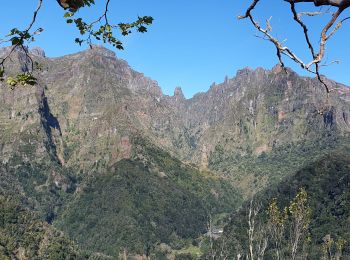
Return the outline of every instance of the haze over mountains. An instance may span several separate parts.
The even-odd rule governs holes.
[[[126,249],[134,254],[145,255],[157,244],[167,244],[173,249],[180,249],[190,240],[205,234],[208,214],[225,215],[240,207],[243,201],[256,193],[273,186],[330,153],[345,153],[349,152],[350,116],[350,88],[327,79],[332,92],[328,97],[323,86],[315,79],[301,77],[291,70],[284,72],[278,65],[270,70],[245,68],[237,72],[235,78],[226,78],[223,83],[212,85],[207,92],[198,94],[187,100],[178,86],[173,96],[164,96],[157,82],[132,69],[126,62],[115,57],[114,52],[95,45],[92,49],[58,58],[47,58],[39,48],[31,51],[40,68],[36,70],[38,86],[19,86],[12,90],[2,82],[0,90],[0,154],[2,173],[0,193],[4,198],[16,197],[16,203],[64,233],[90,254],[98,252],[115,257]],[[6,66],[9,75],[26,70],[29,62],[19,50]],[[41,249],[30,249],[19,242],[16,250],[23,247],[26,255],[31,250],[38,255]],[[2,48],[1,55],[8,51]]]

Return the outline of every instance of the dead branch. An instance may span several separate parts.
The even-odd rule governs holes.
[[[254,260],[254,259],[261,260],[264,258],[265,251],[267,247],[268,242],[268,238],[265,233],[263,228],[257,223],[258,219],[258,215],[260,212],[262,207],[261,203],[254,203],[253,198],[250,202],[250,204],[248,212],[248,234],[249,252],[247,256],[247,259]]]
[[[322,78],[319,70],[322,61],[325,55],[326,43],[339,29],[344,21],[350,19],[350,16],[338,22],[337,23],[339,17],[346,8],[350,7],[350,0],[283,0],[290,4],[291,11],[294,21],[300,25],[303,31],[304,37],[311,55],[312,60],[309,62],[302,61],[292,50],[285,46],[276,38],[269,33],[271,30],[271,26],[268,19],[268,21],[266,29],[262,28],[253,16],[252,12],[260,1],[261,0],[253,0],[253,1],[246,11],[245,15],[237,17],[240,19],[248,18],[256,29],[262,33],[264,37],[275,45],[278,59],[283,68],[284,64],[282,60],[282,55],[285,55],[298,64],[304,69],[316,75],[318,79],[324,86],[328,94],[330,90]],[[337,7],[337,10],[333,13],[331,18],[322,29],[319,39],[319,45],[318,52],[315,51],[315,48],[312,44],[309,35],[307,26],[301,19],[302,16],[313,16],[323,14],[320,12],[303,12],[299,13],[296,11],[295,4],[300,3],[306,3],[308,2],[312,3],[316,6],[330,6]]]
[[[252,4],[248,9],[245,15],[243,16],[239,16],[238,19],[242,19],[249,18],[254,27],[264,35],[266,39],[273,43],[275,45],[279,61],[282,67],[284,67],[284,64],[282,58],[282,54],[287,56],[294,61],[299,64],[300,64],[303,69],[305,69],[310,72],[316,74],[316,73],[309,68],[298,56],[287,47],[282,44],[278,39],[272,36],[269,32],[270,30],[271,32],[270,26],[267,26],[267,29],[263,29],[259,24],[254,18],[251,12],[255,8],[256,4],[261,0],[255,0]]]

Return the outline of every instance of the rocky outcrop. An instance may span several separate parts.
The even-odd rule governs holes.
[[[38,47],[35,47],[31,49],[30,52],[35,55],[38,56],[42,57],[43,58],[47,57],[46,56],[45,52],[42,48]]]
[[[57,139],[60,139],[62,136],[60,125],[58,119],[51,113],[47,98],[43,89],[38,86],[37,88],[38,92],[37,95],[39,108],[38,106],[38,112],[40,116],[40,121],[44,131],[46,135],[46,139],[45,143],[47,151],[49,152],[53,159],[57,161],[62,164],[65,163],[59,158],[57,150]]]

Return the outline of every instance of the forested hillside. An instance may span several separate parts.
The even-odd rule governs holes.
[[[350,194],[349,190],[350,180],[350,160],[348,155],[349,147],[345,147],[328,153],[280,182],[277,186],[267,189],[256,196],[253,200],[253,205],[259,205],[260,210],[256,222],[256,233],[260,240],[263,235],[267,240],[268,246],[265,254],[267,258],[276,258],[276,245],[274,244],[275,238],[271,230],[271,217],[269,213],[270,208],[273,201],[277,203],[276,205],[281,211],[282,216],[285,208],[289,206],[300,189],[305,189],[307,196],[307,208],[311,211],[305,232],[305,236],[301,238],[297,254],[299,258],[307,256],[307,259],[321,259],[330,254],[336,257],[339,252],[345,257],[349,257],[350,251],[348,241],[350,241],[350,224],[349,220],[350,210],[349,206]],[[249,227],[249,214],[250,202],[246,202],[239,211],[233,214],[230,222],[225,228],[224,236],[217,241],[217,251],[225,240],[226,250],[228,250],[224,253],[233,257],[238,254],[249,255],[248,233]],[[284,227],[286,230],[282,238],[279,246],[282,259],[286,259],[291,258],[291,251],[290,242],[295,226],[288,226],[287,221]],[[340,242],[343,248],[339,251]],[[266,234],[265,228],[270,229]]]

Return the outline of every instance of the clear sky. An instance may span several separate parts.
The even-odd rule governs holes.
[[[146,34],[133,34],[121,38],[124,43],[125,51],[115,51],[118,57],[126,60],[132,68],[145,74],[158,82],[165,94],[172,95],[176,86],[181,86],[187,98],[201,91],[206,91],[213,82],[219,83],[223,81],[226,75],[232,78],[238,69],[245,67],[255,68],[260,66],[269,69],[277,63],[274,46],[266,41],[256,37],[257,33],[247,21],[238,21],[237,16],[243,13],[251,1],[225,0],[178,0],[174,1],[154,0],[112,0],[110,7],[110,19],[116,23],[132,21],[138,16],[149,15],[154,17],[154,23]],[[73,25],[67,25],[63,17],[64,11],[57,4],[55,0],[44,0],[44,5],[38,17],[36,27],[43,27],[44,31],[31,46],[41,46],[49,57],[54,57],[85,50],[86,46],[81,47],[75,44],[74,40],[78,35]],[[300,57],[307,57],[307,47],[303,40],[301,30],[292,19],[288,4],[281,0],[262,0],[255,13],[257,18],[262,24],[266,18],[272,17],[273,34],[282,40],[286,40],[287,45],[293,47]],[[328,43],[326,61],[340,60],[341,64],[324,67],[321,72],[328,77],[345,84],[350,85],[350,54],[348,50],[350,22],[347,22]],[[17,27],[23,30],[29,23],[37,3],[36,0],[19,0],[2,2],[2,11],[0,35],[6,35],[12,27]],[[321,28],[330,17],[329,13],[319,18],[305,18],[313,32],[314,42],[318,43],[317,38]],[[89,18],[95,18],[101,14],[104,0],[97,0],[98,4],[92,8],[80,11],[81,16]],[[285,63],[302,75],[309,75],[289,61]],[[298,5],[298,10],[311,10],[312,4]]]

